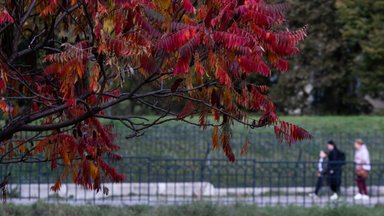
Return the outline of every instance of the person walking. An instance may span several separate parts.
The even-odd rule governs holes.
[[[356,179],[358,190],[358,192],[354,197],[355,200],[368,200],[369,198],[366,184],[366,180],[368,176],[371,169],[369,152],[367,148],[362,139],[356,139],[354,144],[355,150],[355,157],[354,159],[356,170],[355,169],[356,175]]]
[[[338,195],[340,191],[341,181],[342,171],[342,167],[345,162],[345,154],[338,149],[335,143],[331,140],[327,142],[328,156],[328,164],[326,173],[328,176],[327,180],[330,187],[333,193],[329,199],[334,200],[338,199]]]
[[[323,182],[325,177],[325,173],[327,170],[326,166],[327,162],[327,153],[323,150],[321,150],[319,154],[319,160],[317,166],[318,167],[317,174],[318,178],[317,179],[316,187],[314,193],[310,193],[309,196],[312,197],[318,197],[319,192],[323,185]]]

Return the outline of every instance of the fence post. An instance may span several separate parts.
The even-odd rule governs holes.
[[[306,202],[306,182],[307,166],[307,162],[303,161],[302,163],[304,164],[303,167],[303,178],[304,192],[302,196],[303,196],[303,206],[305,206]]]
[[[150,190],[150,186],[151,180],[150,181],[151,175],[151,159],[149,156],[147,159],[146,157],[147,165],[147,188],[148,188],[147,192],[148,196],[147,195],[148,199],[148,205],[150,204],[151,194]]]

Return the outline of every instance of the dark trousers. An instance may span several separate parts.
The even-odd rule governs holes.
[[[333,175],[329,175],[328,179],[328,183],[332,191],[332,192],[337,193],[339,193],[341,184],[341,173],[339,174]]]
[[[366,183],[366,178],[365,178],[361,176],[357,176],[356,182],[357,182],[358,191],[359,193],[364,195],[368,195]]]
[[[317,180],[315,191],[315,193],[317,196],[319,192],[323,185],[323,178],[324,180],[323,176],[319,176]]]

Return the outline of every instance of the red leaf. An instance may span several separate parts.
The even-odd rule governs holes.
[[[218,107],[220,104],[220,96],[215,89],[213,89],[211,95],[211,103],[213,107]]]
[[[312,135],[304,129],[290,123],[284,121],[280,121],[280,125],[276,125],[274,128],[277,138],[281,141],[285,140],[287,143],[292,144],[296,142],[296,141],[300,141],[306,139],[311,139]]]
[[[160,39],[157,44],[157,47],[166,51],[175,51],[181,47],[185,44],[190,40],[191,40],[196,33],[196,29],[194,28],[188,28],[186,29],[180,30],[180,31],[173,34],[171,34]]]
[[[233,163],[234,161],[235,163],[235,156],[230,145],[230,134],[224,130],[223,129],[223,134],[221,136],[221,141],[223,150],[228,160]]]
[[[181,83],[182,83],[184,79],[180,78],[176,80],[175,80],[172,86],[171,87],[171,92],[175,92],[178,88]]]
[[[198,63],[195,63],[195,68],[197,75],[201,77],[205,75],[206,72],[205,69],[202,64]]]
[[[188,101],[185,105],[183,109],[179,114],[177,117],[179,119],[183,119],[188,116],[192,114],[195,110],[195,107],[192,101]]]
[[[214,109],[212,109],[212,113],[214,117],[215,122],[216,121],[219,121],[220,117],[220,112],[218,110]]]
[[[289,66],[288,62],[287,61],[282,59],[278,59],[276,63],[274,65],[278,70],[282,72],[286,72],[288,70]]]
[[[223,32],[216,32],[213,34],[213,38],[216,43],[220,43],[224,45],[227,49],[234,50],[239,50],[242,48],[246,49],[253,45],[253,41],[249,40],[251,39],[235,33]],[[248,53],[250,52],[249,50]]]
[[[174,68],[174,76],[177,76],[186,74],[188,72],[190,63],[190,56],[184,56],[180,57],[178,62]]]
[[[218,67],[216,71],[216,77],[218,80],[218,81],[221,85],[225,85],[225,86],[229,87],[233,84],[232,83],[231,79],[225,70],[220,67]]]
[[[152,74],[158,71],[159,68],[158,67],[154,59],[152,58],[147,57],[149,56],[142,56],[141,59],[140,64],[141,62],[141,67],[147,71],[148,73]]]
[[[14,19],[12,17],[4,7],[1,11],[0,9],[0,25],[1,25],[5,22],[14,23]]]
[[[191,14],[194,14],[195,13],[195,9],[191,3],[190,0],[182,0],[182,2],[184,10]]]
[[[264,62],[260,60],[256,60],[250,59],[246,57],[243,57],[239,58],[239,64],[246,72],[257,73],[266,77],[269,77],[270,75],[270,69]]]
[[[71,108],[75,107],[76,104],[76,100],[73,98],[71,98],[67,100],[65,104],[66,106]]]
[[[6,92],[6,81],[5,83],[4,79],[0,78],[0,93],[3,94]]]

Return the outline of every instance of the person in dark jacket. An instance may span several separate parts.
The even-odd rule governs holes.
[[[327,153],[323,150],[321,150],[319,154],[319,160],[317,164],[317,175],[318,177],[315,190],[314,193],[310,193],[309,196],[312,197],[317,197],[321,188],[322,188],[323,184],[323,182],[326,176],[327,166]]]
[[[342,156],[344,154],[340,151],[332,140],[331,140],[327,142],[328,156],[328,163],[327,170],[326,174],[328,175],[328,183],[333,193],[331,197],[329,199],[334,200],[338,199],[338,194],[340,191],[341,181],[343,160]]]

